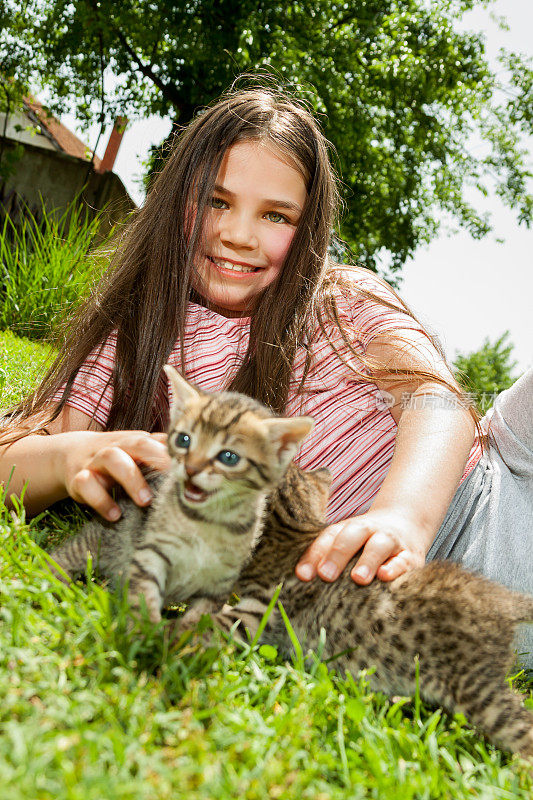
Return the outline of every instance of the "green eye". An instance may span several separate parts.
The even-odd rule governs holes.
[[[277,224],[281,223],[286,222],[288,221],[286,217],[283,215],[277,212],[270,212],[266,215],[269,220],[269,221]]]
[[[216,209],[222,209],[226,207],[227,203],[223,200],[221,198],[213,197],[210,202],[211,206],[212,207]]]
[[[240,456],[233,452],[228,450],[219,452],[216,458],[223,464],[227,466],[235,466],[240,460]]]
[[[180,432],[175,435],[174,440],[174,446],[178,448],[184,449],[188,449],[191,443],[191,439],[189,435],[182,432]]]

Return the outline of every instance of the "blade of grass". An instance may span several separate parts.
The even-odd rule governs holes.
[[[294,665],[298,670],[303,671],[304,669],[304,664],[303,651],[301,645],[291,624],[287,614],[280,600],[278,606],[294,650],[295,654]]]
[[[266,626],[271,615],[280,593],[283,585],[281,582],[277,587],[269,604],[262,618],[258,628],[250,644],[251,650],[257,644]]]

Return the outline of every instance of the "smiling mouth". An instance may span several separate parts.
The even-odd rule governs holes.
[[[250,265],[238,264],[222,259],[216,259],[210,256],[206,258],[217,267],[222,270],[229,271],[240,274],[248,274],[255,273],[261,270],[261,267],[254,267]]]

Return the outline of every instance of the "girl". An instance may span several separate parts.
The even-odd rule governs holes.
[[[162,366],[168,361],[200,388],[210,391],[227,389],[245,392],[285,414],[310,414],[317,424],[298,455],[301,467],[328,466],[334,475],[327,527],[296,569],[301,580],[334,580],[356,551],[363,550],[351,574],[357,583],[394,579],[428,557],[450,557],[514,587],[533,591],[531,374],[498,400],[492,417],[493,442],[501,447],[499,456],[491,444],[482,455],[478,420],[449,371],[439,348],[393,290],[367,270],[336,266],[326,254],[339,200],[325,140],[309,112],[283,95],[260,89],[231,94],[196,118],[180,137],[144,205],[119,239],[109,272],[72,321],[64,348],[37,391],[11,415],[0,454],[0,479],[7,481],[14,467],[9,490],[18,494],[26,483],[25,505],[31,514],[68,495],[115,521],[121,513],[109,490],[119,483],[140,506],[151,502],[150,492],[138,464],[163,469],[168,465],[164,436],[169,399]]]

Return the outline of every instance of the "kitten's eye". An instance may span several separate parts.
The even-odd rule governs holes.
[[[228,450],[226,450],[219,453],[216,458],[223,464],[227,466],[235,466],[240,460],[240,456],[233,452]]]
[[[191,439],[189,435],[183,432],[179,432],[174,436],[173,443],[176,448],[184,449],[188,449],[190,447]]]

